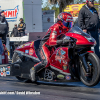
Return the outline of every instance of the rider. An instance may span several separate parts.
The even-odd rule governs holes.
[[[31,68],[30,73],[31,73],[30,76],[32,80],[32,81],[36,81],[36,75],[39,71],[45,67],[48,67],[50,63],[49,60],[50,57],[53,52],[55,46],[58,45],[63,44],[61,43],[66,43],[69,41],[63,40],[57,40],[57,37],[62,34],[66,34],[64,33],[68,32],[69,29],[72,28],[73,20],[73,18],[71,14],[66,12],[63,12],[59,14],[57,18],[57,23],[56,23],[49,28],[46,34],[43,38],[40,43],[40,61],[42,62],[37,63],[39,64],[33,65],[35,66]]]

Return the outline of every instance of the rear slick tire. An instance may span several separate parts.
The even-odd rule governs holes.
[[[12,62],[14,63],[19,59],[20,59],[18,54],[15,52],[13,55]],[[26,81],[28,79],[22,78],[19,76],[14,76],[20,81]]]
[[[91,76],[89,76],[89,77],[85,75],[84,70],[84,68],[82,64],[80,66],[80,79],[85,85],[90,87],[93,86],[97,85],[99,83],[100,77],[100,61],[98,57],[95,53],[88,53],[85,57],[87,64],[89,67],[90,69],[91,67]]]

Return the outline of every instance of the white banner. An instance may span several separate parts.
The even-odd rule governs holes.
[[[9,31],[12,31],[12,29],[14,26],[14,24],[18,24],[17,25],[19,24],[19,19],[22,18],[23,18],[23,0],[0,0],[0,9],[3,10],[4,10],[5,16],[9,24]]]

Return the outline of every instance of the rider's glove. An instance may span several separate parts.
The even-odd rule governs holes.
[[[64,39],[62,40],[57,40],[56,44],[57,42],[57,45],[66,44],[69,42],[70,42],[70,40]]]
[[[56,41],[57,45],[61,45],[63,42],[63,40],[57,40],[57,43]]]
[[[68,44],[66,43],[70,42],[70,40],[64,39],[63,40],[63,44]]]

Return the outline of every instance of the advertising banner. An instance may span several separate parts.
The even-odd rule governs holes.
[[[78,17],[78,14],[80,10],[85,4],[86,3],[81,3],[83,4],[74,4],[66,6],[66,9],[65,7],[64,12],[70,12],[71,13],[73,17]],[[95,5],[94,3],[94,5],[98,12],[98,5],[100,5],[96,3]]]
[[[18,24],[19,23],[19,19],[22,18],[23,18],[23,0],[0,0],[0,9],[5,11],[4,12],[4,13],[7,20],[9,24],[9,31],[12,31],[12,29],[14,26],[14,24]]]

